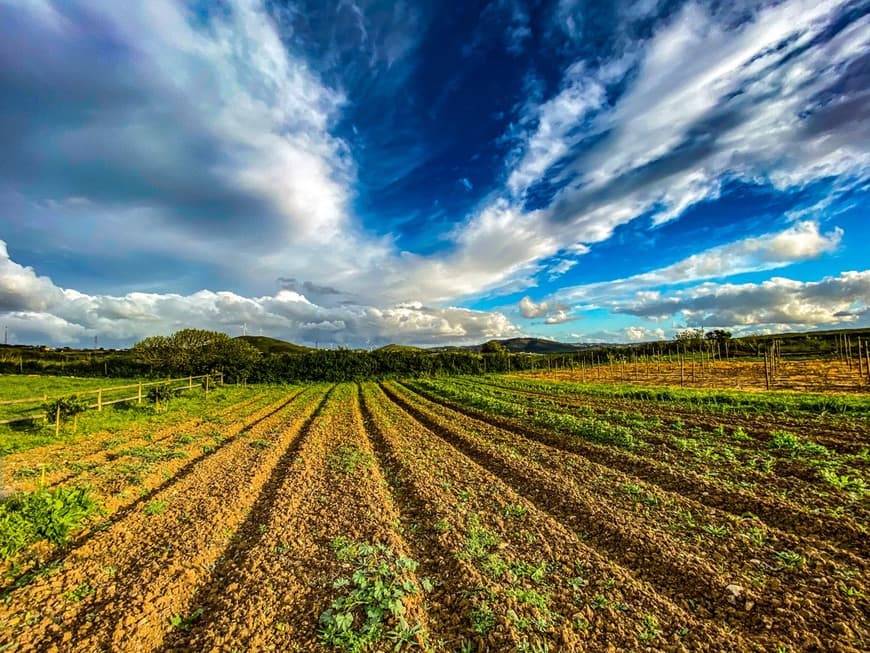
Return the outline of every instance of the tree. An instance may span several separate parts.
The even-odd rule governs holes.
[[[732,333],[726,330],[720,329],[716,329],[706,333],[704,337],[712,346],[713,342],[720,350],[724,349],[727,343],[732,338]]]
[[[700,350],[705,337],[703,328],[696,329],[687,329],[676,332],[674,339],[678,346],[678,351],[681,345],[683,349],[693,351]]]
[[[499,342],[495,340],[491,340],[483,344],[481,348],[481,353],[492,354],[500,354],[507,353],[507,349]]]
[[[196,329],[185,329],[168,336],[148,337],[135,345],[132,350],[137,360],[152,366],[155,370],[166,373],[176,373],[196,375],[221,371],[235,379],[246,378],[251,369],[261,356],[259,350],[244,341],[235,339],[223,333]]]

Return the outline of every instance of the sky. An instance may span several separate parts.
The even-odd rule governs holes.
[[[11,343],[117,347],[186,327],[271,336],[318,347],[374,347],[393,342],[422,346],[477,343],[494,338],[533,336],[573,342],[632,342],[671,338],[681,328],[724,328],[740,334],[870,326],[870,2],[827,0],[744,1],[504,0],[453,3],[397,0],[148,0],[0,0],[0,321]]]

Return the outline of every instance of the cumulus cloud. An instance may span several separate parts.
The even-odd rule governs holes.
[[[535,318],[545,316],[549,310],[549,306],[547,302],[536,303],[528,296],[524,296],[519,303],[519,309],[522,316],[528,318]]]
[[[545,317],[544,324],[551,325],[561,324],[573,320],[568,313],[568,307],[562,304],[544,301],[537,303],[532,300],[530,296],[525,296],[520,301],[518,306],[521,316],[527,318],[538,318]]]
[[[572,319],[565,310],[556,310],[545,319],[545,324],[551,325],[560,324],[570,321]]]
[[[853,322],[867,313],[870,302],[870,270],[844,272],[837,276],[805,282],[779,277],[775,277],[761,283],[729,284],[706,283],[670,294],[666,297],[651,294],[614,308],[614,312],[654,319],[664,319],[680,314],[689,326],[772,325],[796,325],[813,326]]]
[[[190,327],[212,329],[231,333],[238,332],[242,324],[265,334],[302,342],[356,346],[374,346],[396,341],[424,345],[439,344],[444,342],[473,343],[492,338],[519,335],[518,329],[502,314],[455,307],[430,307],[418,302],[386,307],[347,304],[331,307],[318,305],[296,290],[283,289],[273,295],[245,297],[232,292],[203,290],[189,295],[132,292],[122,296],[92,295],[58,287],[49,279],[10,260],[4,243],[0,240],[0,310],[14,340],[62,343],[81,343],[98,334],[104,343],[127,344],[147,336]]]
[[[634,292],[641,292],[645,289],[685,283],[713,278],[721,278],[743,273],[770,270],[787,266],[794,263],[814,259],[836,250],[844,233],[838,226],[823,234],[817,221],[805,221],[796,223],[782,231],[744,239],[709,249],[667,266],[648,272],[616,280],[564,288],[558,293],[559,299],[586,304],[602,303],[606,304]]]

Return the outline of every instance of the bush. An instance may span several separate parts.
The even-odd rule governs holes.
[[[161,404],[166,404],[172,399],[172,391],[169,384],[163,384],[159,385],[156,385],[149,388],[147,395],[148,400],[158,408],[159,408]]]
[[[88,406],[86,400],[77,398],[74,394],[73,396],[61,398],[55,401],[44,404],[45,413],[47,421],[51,423],[55,422],[59,414],[61,423],[87,410]]]

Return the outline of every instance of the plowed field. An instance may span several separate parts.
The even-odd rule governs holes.
[[[25,651],[594,651],[864,651],[870,649],[870,554],[867,534],[870,421],[859,406],[851,416],[721,414],[672,404],[554,390],[527,380],[489,377],[481,378],[310,386],[253,398],[225,410],[219,423],[182,423],[146,437],[132,428],[109,443],[83,442],[28,451],[12,471],[44,461],[51,469],[43,479],[26,478],[17,489],[87,486],[103,510],[65,544],[36,543],[7,562],[0,606],[0,650]],[[124,474],[132,459],[149,462],[137,475]]]

